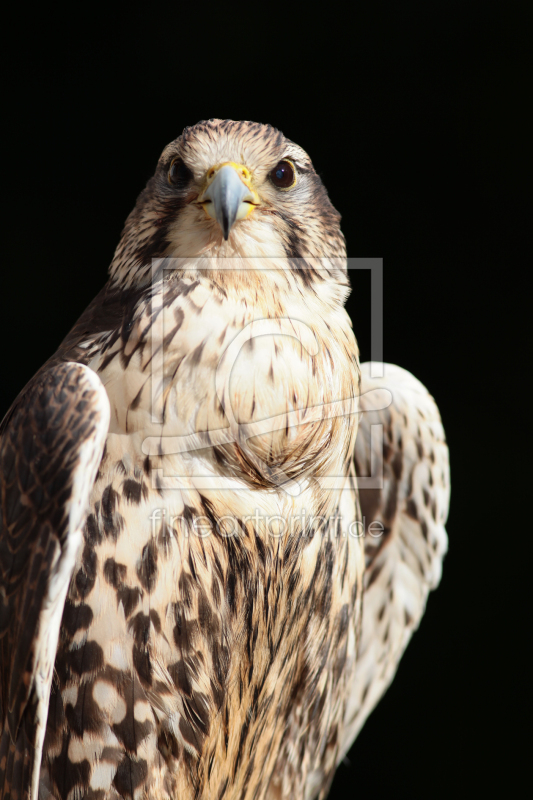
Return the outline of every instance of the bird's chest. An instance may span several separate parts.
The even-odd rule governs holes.
[[[160,294],[138,314],[129,331],[113,348],[95,363],[109,395],[111,406],[110,444],[116,436],[119,450],[126,448],[137,464],[147,455],[160,477],[195,478],[199,474],[235,478],[259,488],[278,486],[299,475],[340,474],[355,429],[353,416],[330,412],[335,403],[357,395],[358,380],[357,346],[345,311],[322,308],[314,296],[312,303],[303,295],[276,301],[252,301],[251,295],[225,297],[198,281],[180,282],[179,292],[174,288]]]

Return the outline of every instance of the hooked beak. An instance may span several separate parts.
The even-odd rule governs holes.
[[[243,219],[249,215],[258,203],[258,196],[249,186],[250,178],[248,170],[243,166],[231,163],[226,163],[211,171],[210,182],[200,201],[209,217],[216,219],[222,230],[225,240],[227,240],[231,229],[236,220]]]

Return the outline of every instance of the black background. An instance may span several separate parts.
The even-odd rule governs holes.
[[[450,444],[453,488],[449,523],[450,549],[439,590],[430,597],[427,614],[404,657],[392,687],[371,717],[334,781],[331,798],[480,796],[488,790],[513,797],[522,759],[520,745],[528,730],[523,683],[529,669],[529,627],[518,623],[528,597],[528,565],[523,548],[529,532],[523,510],[527,495],[521,461],[527,359],[521,361],[528,315],[517,306],[529,268],[518,239],[531,222],[525,204],[528,103],[524,78],[531,35],[531,6],[408,0],[401,3],[364,3],[349,14],[333,4],[316,11],[265,4],[149,4],[143,12],[127,6],[98,17],[88,6],[30,15],[26,5],[13,15],[4,34],[9,61],[4,99],[3,191],[5,228],[2,236],[0,414],[55,348],[103,283],[124,220],[168,141],[199,119],[217,117],[271,122],[308,151],[342,215],[349,255],[384,257],[384,358],[411,370],[437,398]],[[369,279],[356,272],[349,307],[364,359],[369,358]]]

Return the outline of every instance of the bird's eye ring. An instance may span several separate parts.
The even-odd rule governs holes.
[[[168,181],[170,185],[181,187],[186,185],[192,177],[192,171],[188,168],[180,157],[177,157],[172,160],[168,173]]]
[[[290,189],[296,182],[296,172],[293,164],[289,160],[285,159],[279,162],[270,173],[270,178],[272,182],[277,188],[284,189]]]

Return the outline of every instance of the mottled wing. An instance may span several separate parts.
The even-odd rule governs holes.
[[[39,373],[17,399],[0,428],[0,798],[37,797],[38,776],[61,616],[77,553],[82,540],[81,530],[91,490],[102,455],[109,423],[109,403],[101,381],[89,368],[73,363],[62,363]]]
[[[392,394],[392,404],[384,410],[364,412],[361,416],[354,454],[355,467],[359,482],[360,505],[365,524],[365,572],[362,627],[354,681],[350,692],[340,753],[342,758],[359,732],[366,719],[392,681],[403,653],[424,612],[428,593],[440,582],[442,561],[447,549],[447,535],[444,527],[448,512],[450,489],[448,450],[438,408],[425,387],[407,371],[393,365],[384,364],[384,378],[370,378],[371,363],[362,364],[361,408],[365,409],[365,394],[374,389],[388,389]],[[382,488],[364,488],[366,478],[378,476],[383,473]]]

